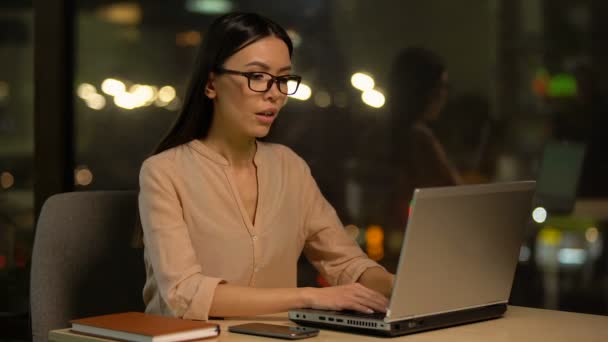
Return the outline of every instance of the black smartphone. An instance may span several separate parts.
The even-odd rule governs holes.
[[[296,326],[290,326],[261,323],[247,323],[245,324],[230,326],[227,330],[231,332],[247,334],[293,340],[317,336],[320,331],[315,328]]]

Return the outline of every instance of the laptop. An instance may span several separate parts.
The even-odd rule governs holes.
[[[506,311],[519,254],[526,226],[529,221],[536,181],[517,182],[416,189],[414,193],[412,207],[404,237],[391,298],[386,313],[366,314],[350,311],[332,311],[308,309],[290,310],[288,314],[290,319],[298,324],[375,335],[395,336],[501,317]]]
[[[565,214],[571,212],[574,207],[577,195],[577,190],[585,154],[585,144],[572,142],[564,142],[552,141],[545,144],[537,178],[537,188],[535,198],[535,206],[539,206],[544,208],[549,212],[554,214],[561,213]]]

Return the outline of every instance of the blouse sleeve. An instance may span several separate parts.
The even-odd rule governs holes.
[[[367,257],[352,237],[347,234],[334,209],[327,201],[321,193],[306,164],[302,161],[304,166],[303,181],[303,197],[306,208],[306,215],[304,221],[307,236],[304,248],[304,254],[313,265],[331,285],[347,284],[356,282],[363,272],[370,267],[382,267]]]
[[[198,261],[183,217],[180,199],[175,189],[174,182],[175,173],[171,172],[169,165],[165,165],[148,160],[141,167],[139,179],[140,184],[139,205],[145,245],[160,294],[170,309],[174,316],[188,319],[207,320],[215,289],[222,279],[202,275],[202,268]]]

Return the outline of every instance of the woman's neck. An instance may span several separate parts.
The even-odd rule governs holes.
[[[224,136],[219,134],[214,134],[212,130],[210,130],[209,135],[201,140],[210,148],[224,157],[229,163],[231,165],[236,168],[241,168],[253,166],[253,159],[255,155],[257,147],[255,138],[240,138]]]

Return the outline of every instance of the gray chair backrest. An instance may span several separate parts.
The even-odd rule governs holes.
[[[79,318],[103,314],[127,311],[144,311],[142,291],[145,280],[145,272],[143,260],[143,249],[132,248],[132,240],[137,214],[137,193],[133,191],[94,191],[65,193],[50,197],[44,204],[37,224],[32,256],[30,287],[30,298],[33,341],[47,341],[49,330],[70,327],[69,320]]]

